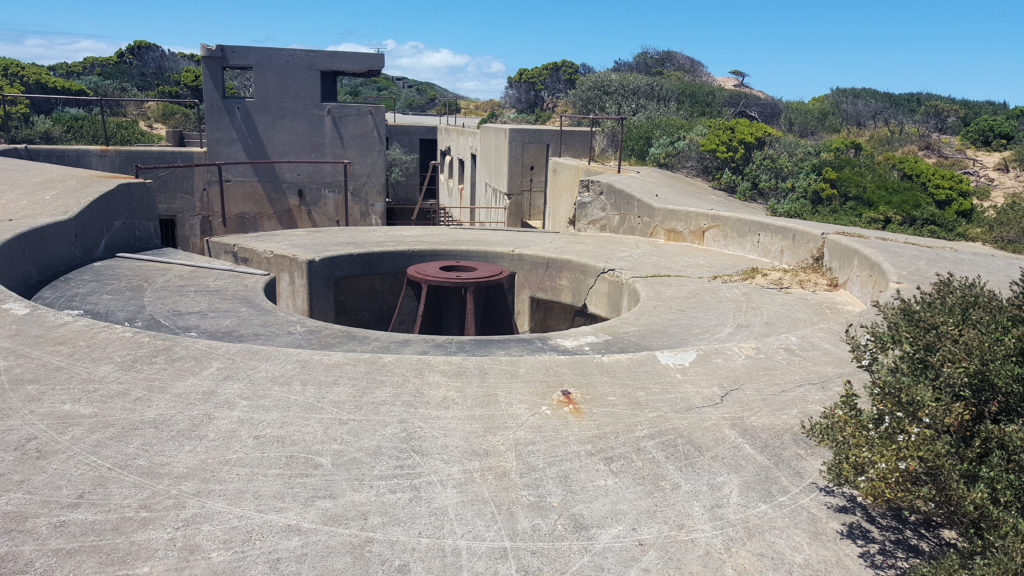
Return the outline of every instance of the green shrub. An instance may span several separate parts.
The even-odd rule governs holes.
[[[678,117],[666,116],[646,119],[640,119],[630,118],[626,120],[624,128],[623,147],[623,157],[631,163],[646,163],[652,147],[657,140],[661,139],[675,137],[686,131],[693,124]]]
[[[1016,122],[1005,116],[990,116],[986,115],[979,118],[966,127],[960,134],[960,138],[972,146],[997,150],[1005,149],[1008,143],[1013,142],[1017,135],[1018,127]]]
[[[804,138],[835,134],[840,131],[841,124],[838,112],[822,98],[818,97],[807,102],[795,101],[784,102],[781,123],[782,129],[788,133]]]
[[[897,156],[889,159],[889,164],[898,174],[900,178],[915,183],[927,192],[931,197],[936,207],[958,217],[969,217],[973,209],[973,192],[969,178],[961,174],[932,165],[921,158],[916,156]]]
[[[63,135],[62,144],[87,145],[104,145],[103,130],[101,118],[97,115],[92,115],[80,110],[70,109],[50,115],[49,119],[55,126],[59,127]],[[123,118],[113,118],[107,117],[107,131],[110,146],[130,146],[138,144],[157,144],[165,141],[162,136],[145,131],[139,125],[137,121]]]
[[[676,108],[676,90],[671,80],[664,77],[647,76],[635,73],[603,71],[582,77],[567,97],[568,106],[577,114],[612,115],[623,115],[640,119],[647,119],[671,115]]]
[[[404,182],[409,178],[414,176],[418,161],[418,156],[414,154],[408,153],[398,144],[394,142],[386,151],[386,179],[389,193],[394,191],[394,187]]]
[[[710,154],[717,160],[721,171],[730,170],[734,172],[741,170],[743,165],[748,162],[755,151],[763,148],[773,139],[779,137],[781,133],[767,125],[757,122],[753,122],[744,118],[729,120],[713,120],[709,125],[708,133],[700,140],[700,150]]]
[[[29,119],[27,123],[12,131],[12,141],[20,144],[41,145],[58,145],[64,143],[64,137],[62,128],[52,122],[48,116],[42,115],[32,115]]]
[[[1013,147],[1006,159],[1008,166],[1011,168],[1019,170],[1024,170],[1024,142],[1021,142]]]
[[[829,483],[856,490],[873,505],[891,506],[913,515],[932,519],[955,531],[955,550],[916,570],[918,574],[966,574],[1011,575],[1024,573],[1024,270],[1007,297],[987,288],[980,279],[940,277],[930,289],[910,298],[899,294],[890,302],[878,305],[881,320],[846,335],[853,359],[870,376],[861,396],[848,381],[839,400],[802,425],[805,433],[818,444],[833,451],[822,472]]]
[[[163,125],[169,129],[178,129],[190,131],[198,131],[200,127],[200,122],[198,112],[193,108],[189,108],[176,104],[164,102],[156,102],[147,104],[146,109],[148,115],[153,121]]]
[[[1024,254],[1024,194],[1009,194],[1001,205],[989,209],[988,217],[985,221],[982,239],[986,242],[1000,249],[1019,254]]]
[[[708,133],[707,124],[699,124],[689,131],[678,135],[658,138],[652,143],[647,159],[647,164],[695,177],[708,177],[713,171],[711,157],[700,149],[700,139]]]

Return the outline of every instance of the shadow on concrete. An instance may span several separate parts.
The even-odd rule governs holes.
[[[838,532],[841,537],[851,542],[860,549],[858,556],[870,570],[879,575],[902,575],[910,567],[956,546],[948,537],[950,533],[944,526],[933,520],[913,517],[898,509],[875,507],[858,497],[855,492],[826,485],[817,485],[818,490],[826,498],[826,506],[835,513],[853,517]]]

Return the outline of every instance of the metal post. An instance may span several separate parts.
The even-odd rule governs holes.
[[[344,192],[345,214],[345,225],[346,227],[350,226],[349,209],[350,206],[349,201],[349,176],[350,164],[344,164]]]
[[[2,95],[4,96],[0,96],[0,100],[2,100],[2,105],[4,125],[5,144],[11,144],[10,140],[9,127],[9,121],[7,109],[6,95]]]
[[[621,173],[622,159],[622,149],[624,134],[624,119],[619,119],[620,129],[620,136],[618,150],[618,164],[617,173]]]
[[[226,213],[226,207],[224,185],[222,170],[222,166],[218,163],[217,166],[219,186],[221,213],[222,226],[226,229],[227,224]]]
[[[107,128],[105,113],[104,104],[104,100],[101,96],[99,99],[98,97],[101,115],[102,127],[103,128],[104,146],[109,147],[109,142]]]
[[[196,107],[197,119],[199,124],[198,128],[200,149],[205,148],[205,127],[204,116],[201,102],[195,99],[194,102]]]
[[[588,165],[590,165],[592,160],[593,154],[593,135],[594,121],[593,117],[590,118],[589,133],[589,137],[588,160]]]
[[[562,129],[563,125],[563,121],[564,115],[560,114],[559,131],[559,140],[558,157],[561,158],[562,156],[562,147],[563,131]]]

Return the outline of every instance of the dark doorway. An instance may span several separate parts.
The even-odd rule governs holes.
[[[177,248],[178,246],[176,236],[176,221],[174,217],[161,217],[158,219],[160,235],[160,241],[162,246],[173,248]]]
[[[419,139],[419,188],[418,192],[423,189],[424,182],[426,181],[430,162],[437,160],[437,139]],[[431,173],[423,199],[425,200],[437,200],[438,196],[437,166]]]

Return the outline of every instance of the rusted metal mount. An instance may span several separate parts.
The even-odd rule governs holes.
[[[407,270],[405,285],[389,329],[390,332],[458,336],[478,336],[519,334],[514,317],[514,290],[515,274],[500,266],[482,262],[454,260],[421,263],[410,266]]]

